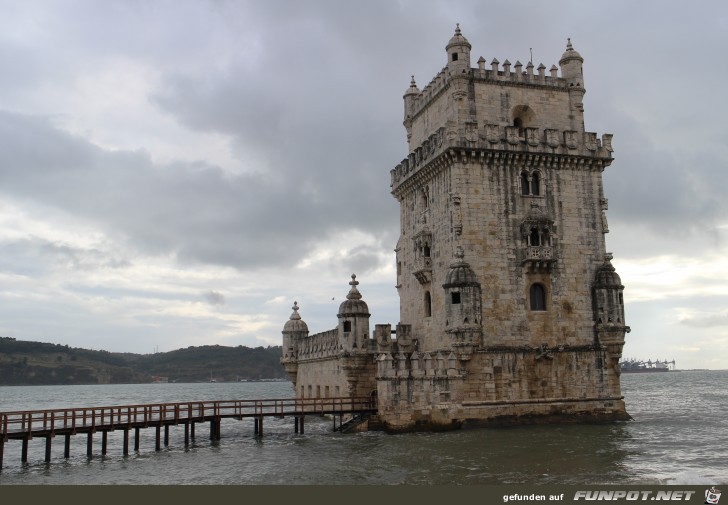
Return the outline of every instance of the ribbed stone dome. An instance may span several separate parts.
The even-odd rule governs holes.
[[[421,91],[417,86],[415,81],[414,74],[411,79],[411,82],[409,88],[405,91],[405,96],[410,95],[418,95],[422,92]]]
[[[620,277],[611,263],[611,255],[608,255],[604,263],[597,271],[595,277],[595,287],[600,288],[618,288],[623,289],[624,287],[621,282],[621,278]]]
[[[559,62],[560,65],[569,60],[573,59],[577,59],[583,63],[583,59],[581,55],[577,51],[573,49],[570,39],[567,39],[567,49],[563,54]]]
[[[452,47],[458,45],[464,45],[471,49],[472,47],[468,40],[462,35],[459,26],[459,22],[456,26],[455,33],[446,46],[446,50],[448,50]]]
[[[459,247],[455,255],[457,260],[451,265],[443,285],[444,288],[455,287],[476,286],[480,285],[474,272],[470,267],[470,265],[463,260],[464,256],[463,250]]]
[[[352,286],[347,296],[347,299],[343,302],[341,304],[339,308],[339,316],[362,315],[369,315],[368,305],[362,300],[362,296],[356,287],[359,283],[356,279],[356,275],[352,274],[352,281],[348,283]]]
[[[294,302],[293,311],[289,319],[284,326],[283,332],[308,332],[307,324],[303,321],[298,313],[299,308],[296,301]]]

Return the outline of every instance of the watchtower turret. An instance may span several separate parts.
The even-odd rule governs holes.
[[[309,331],[307,325],[302,319],[298,312],[299,308],[296,301],[294,301],[293,312],[288,320],[285,324],[282,333],[282,348],[283,353],[281,361],[295,388],[298,366],[297,362],[300,343],[303,338],[308,337]]]
[[[456,26],[455,33],[446,46],[446,50],[448,57],[447,66],[451,74],[458,73],[469,70],[470,68],[470,51],[472,47],[466,38],[462,34],[458,23]]]
[[[561,69],[562,77],[566,82],[569,91],[570,103],[574,118],[579,120],[572,124],[572,128],[578,131],[584,132],[583,103],[583,97],[585,93],[583,70],[582,66],[584,61],[582,57],[573,47],[569,38],[567,41],[567,49],[563,54],[559,62]]]
[[[370,315],[367,304],[362,300],[362,296],[356,287],[359,283],[356,279],[356,275],[352,274],[350,284],[351,288],[345,301],[340,304],[338,316],[339,322],[338,326],[339,340],[344,351],[349,352],[363,350],[367,350],[369,330],[369,321]]]

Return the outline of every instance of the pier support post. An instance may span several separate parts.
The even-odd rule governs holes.
[[[90,458],[92,457],[93,441],[93,431],[89,431],[87,435],[87,457]]]
[[[71,434],[65,434],[64,439],[64,458],[66,459],[70,458],[70,446]]]
[[[259,425],[258,418],[254,418],[254,434],[256,434],[256,436],[259,432]]]
[[[220,434],[221,426],[221,419],[210,419],[210,440],[220,440],[221,436]]]
[[[263,416],[260,416],[258,422],[258,433],[261,437],[263,434]]]
[[[195,438],[195,421],[191,422],[190,431],[190,437],[193,441]]]
[[[155,428],[156,435],[155,436],[155,450],[160,452],[161,448],[161,427],[162,426],[158,425]]]
[[[102,455],[106,456],[107,450],[107,435],[108,431],[104,430],[102,432]]]
[[[187,448],[189,446],[190,432],[190,423],[185,421],[184,426],[184,446]]]
[[[129,429],[124,427],[123,432],[123,456],[128,456],[129,452]]]
[[[294,418],[294,431],[297,435],[299,432],[299,418],[300,417],[296,416]]]
[[[28,459],[28,441],[29,439],[27,437],[22,439],[21,459],[21,463],[27,463]]]
[[[3,462],[4,448],[4,438],[0,438],[0,472],[2,469]]]
[[[137,452],[139,451],[140,431],[140,428],[136,426],[135,430],[134,439],[134,451]]]
[[[49,435],[44,438],[46,438],[45,445],[45,462],[47,463],[51,461],[51,449],[52,437]]]
[[[302,415],[300,418],[299,424],[300,430],[300,434],[304,434],[304,422],[305,416]]]
[[[169,425],[165,425],[164,436],[164,446],[167,447],[169,446]]]

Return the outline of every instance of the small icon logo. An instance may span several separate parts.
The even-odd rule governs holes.
[[[720,490],[714,487],[710,487],[712,488],[705,490],[705,503],[712,505],[717,505],[719,502],[721,494]]]

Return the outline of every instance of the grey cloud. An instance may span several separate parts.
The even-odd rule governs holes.
[[[698,317],[687,317],[680,319],[679,324],[691,327],[704,328],[709,328],[728,327],[728,314],[717,314]]]
[[[86,248],[74,247],[66,244],[53,242],[36,237],[16,240],[8,240],[0,241],[0,271],[31,277],[39,277],[54,270],[93,270],[101,268],[107,268],[116,269],[131,266],[131,262],[127,259],[109,252],[94,248]]]
[[[110,235],[151,253],[175,253],[180,260],[233,266],[241,269],[263,265],[290,264],[300,259],[314,246],[336,230],[355,228],[377,232],[395,222],[394,205],[378,205],[367,192],[373,185],[353,190],[358,183],[354,178],[344,188],[351,187],[351,191],[328,187],[311,174],[302,174],[322,195],[316,200],[300,191],[301,181],[291,177],[275,178],[259,174],[230,176],[217,167],[201,164],[175,164],[157,167],[144,152],[108,152],[55,129],[45,120],[0,111],[0,193],[69,212],[86,221],[100,226]]]
[[[209,291],[204,294],[204,297],[208,304],[213,305],[213,306],[224,305],[226,304],[226,299],[224,295],[218,292],[214,291]]]

